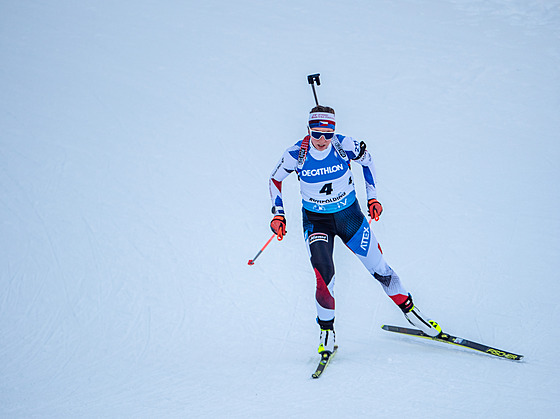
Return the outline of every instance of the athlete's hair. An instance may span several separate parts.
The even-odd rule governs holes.
[[[336,114],[333,108],[326,106],[318,105],[311,110],[310,113],[320,112]]]

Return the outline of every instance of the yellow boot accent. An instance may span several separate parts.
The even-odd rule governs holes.
[[[437,322],[433,320],[429,320],[428,322],[432,325],[432,327],[438,331],[440,333],[442,332],[442,328],[441,327]]]

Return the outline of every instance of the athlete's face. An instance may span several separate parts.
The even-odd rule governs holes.
[[[322,151],[326,149],[329,145],[331,142],[332,138],[332,134],[330,139],[326,139],[324,135],[321,135],[320,138],[314,138],[318,135],[316,133],[315,137],[312,132],[310,132],[311,137],[311,141],[313,145],[317,150]],[[335,129],[323,127],[316,127],[311,131],[328,133],[333,133]]]

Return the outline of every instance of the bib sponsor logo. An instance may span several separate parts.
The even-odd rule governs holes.
[[[312,169],[302,170],[301,175],[303,177],[310,177],[319,176],[327,174],[331,174],[339,171],[344,170],[344,168],[343,164],[339,164],[333,166],[315,169]]]
[[[314,233],[309,236],[309,245],[313,244],[315,242],[319,241],[323,241],[328,243],[328,238],[327,234],[321,233]]]
[[[347,195],[346,192],[342,192],[336,197],[330,198],[323,200],[319,200],[312,197],[309,198],[309,201],[312,202],[319,204],[326,204],[335,203],[343,198]],[[343,205],[346,205],[345,201]]]

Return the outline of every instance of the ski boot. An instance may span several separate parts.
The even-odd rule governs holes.
[[[317,320],[321,328],[320,338],[320,342],[318,350],[319,354],[326,352],[333,353],[335,350],[335,340],[334,323],[334,319],[330,321],[322,321],[318,319]]]
[[[403,303],[399,305],[409,323],[419,329],[428,336],[435,337],[439,336],[442,332],[442,328],[436,321],[429,319],[422,314],[417,307],[414,306],[411,295],[409,293],[407,300]]]

